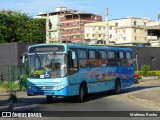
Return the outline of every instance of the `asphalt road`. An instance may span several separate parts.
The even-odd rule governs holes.
[[[46,98],[45,96],[32,96],[28,97],[26,96],[19,99],[20,101],[14,104],[13,112],[14,111],[23,111],[23,112],[27,111],[31,111],[35,112],[39,111],[104,111],[108,112],[111,111],[115,112],[116,115],[117,113],[116,111],[141,111],[155,111],[157,110],[147,106],[145,106],[141,104],[127,98],[127,94],[135,91],[150,88],[150,86],[144,86],[136,85],[124,90],[123,89],[119,95],[115,95],[107,93],[90,94],[85,102],[81,103],[78,103],[70,101],[68,103],[68,100],[63,98],[58,99],[56,98],[54,99],[52,103],[47,103]],[[81,117],[69,117],[71,118],[67,118],[69,120],[78,120],[83,118]],[[85,118],[90,120],[95,119],[95,120],[100,119],[97,117],[85,117]],[[65,119],[65,120],[67,119],[64,117],[56,117],[58,118],[53,117],[57,120]],[[129,120],[128,119],[126,116],[125,118],[121,117],[114,117],[115,120],[116,119],[125,119]],[[146,118],[142,118],[144,117],[138,119],[141,120],[150,120],[151,118],[152,117]],[[86,114],[94,114],[94,112],[86,112]],[[54,118],[48,117],[45,119],[52,119]],[[105,117],[101,117],[101,119],[106,119]],[[106,118],[109,119],[114,119],[110,117],[109,117]],[[128,118],[131,119],[136,119],[132,117],[133,118]],[[155,120],[157,119],[158,120],[158,118],[154,118]],[[75,116],[77,115],[72,115]]]
[[[101,94],[93,94],[89,96],[88,101],[87,101],[83,103],[79,103],[69,102],[65,99],[57,99],[52,102],[54,103],[49,104],[46,102],[46,98],[41,96],[37,97],[25,98],[21,98],[21,103],[23,99],[23,103],[15,104],[14,110],[17,111],[34,111],[32,112],[40,111],[154,111],[156,110],[142,105],[136,102],[132,101],[131,101],[126,97],[125,93],[123,93],[119,95],[110,95],[103,93],[104,94],[100,93]],[[55,117],[37,118],[40,120],[44,119],[49,120],[113,120],[113,118],[111,117],[78,117],[80,116],[76,117],[75,118],[74,113],[73,114],[74,117]],[[114,120],[137,120],[137,117],[133,118],[129,117],[114,117]],[[154,120],[158,120],[158,118],[154,118],[148,117],[150,118],[145,118],[141,117],[143,118],[138,118],[138,120],[150,120],[150,119]],[[23,118],[24,120],[29,118]],[[35,118],[30,118],[31,120]],[[85,113],[88,114],[88,113],[88,112]],[[89,113],[90,114],[92,114],[93,113]],[[12,118],[13,120],[15,119],[13,118]]]
[[[13,110],[16,111],[56,111],[155,111],[155,109],[144,106],[128,99],[126,93],[127,95],[126,90],[123,90],[121,94],[117,95],[114,95],[106,93],[90,94],[85,102],[81,103],[71,102],[73,101],[68,101],[68,99],[62,98],[56,99],[58,98],[54,98],[52,103],[47,103],[46,98],[43,96],[33,96],[24,98],[20,98],[20,102],[15,104]]]

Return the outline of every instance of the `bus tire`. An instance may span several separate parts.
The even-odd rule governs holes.
[[[114,93],[117,94],[119,94],[121,89],[121,85],[120,80],[116,80],[115,85],[115,89]]]
[[[85,93],[85,86],[83,85],[82,84],[79,90],[78,101],[80,103],[82,103],[84,101]]]
[[[46,96],[47,100],[48,103],[52,103],[53,97],[51,96]]]

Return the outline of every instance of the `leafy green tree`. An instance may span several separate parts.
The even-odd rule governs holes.
[[[0,43],[18,42],[25,43],[44,43],[46,38],[45,37],[45,19],[34,19],[29,16],[25,13],[21,13],[20,11],[2,10],[0,10]]]

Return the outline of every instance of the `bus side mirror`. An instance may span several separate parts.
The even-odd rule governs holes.
[[[22,56],[22,63],[25,63],[25,56]]]
[[[72,59],[76,59],[75,58],[76,55],[74,54],[76,53],[72,51]]]

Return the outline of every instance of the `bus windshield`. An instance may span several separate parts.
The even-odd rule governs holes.
[[[67,72],[67,56],[64,54],[39,54],[35,53],[34,55],[29,55],[29,66],[30,72],[29,74],[31,78],[49,78],[58,77],[62,77],[66,76]]]

